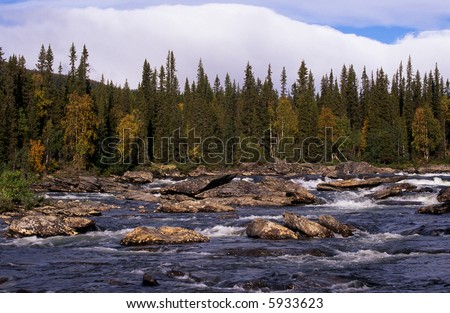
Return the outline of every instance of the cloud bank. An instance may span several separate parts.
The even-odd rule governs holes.
[[[415,35],[410,35],[390,45],[366,38],[342,33],[330,27],[303,23],[286,17],[266,8],[233,4],[208,4],[199,6],[167,5],[127,10],[93,8],[69,8],[61,7],[53,9],[38,7],[32,10],[15,10],[9,13],[7,21],[0,25],[0,44],[7,55],[15,53],[24,55],[30,68],[35,65],[41,44],[51,44],[55,55],[55,62],[61,62],[67,71],[69,48],[73,41],[80,52],[84,43],[90,52],[91,78],[99,79],[103,73],[106,78],[122,85],[127,78],[132,87],[136,87],[141,77],[142,64],[146,57],[152,66],[164,64],[168,50],[173,50],[176,57],[179,81],[183,84],[185,78],[195,79],[198,61],[200,57],[211,80],[217,75],[223,80],[227,72],[234,78],[241,81],[246,63],[250,62],[256,75],[264,79],[270,62],[274,73],[274,80],[278,80],[282,67],[287,67],[289,81],[294,81],[300,63],[303,59],[313,72],[317,81],[332,68],[337,72],[346,64],[353,64],[359,74],[365,65],[370,72],[382,66],[391,76],[400,63],[412,56],[414,68],[423,71],[433,69],[437,62],[445,77],[450,73],[450,30],[422,32]]]

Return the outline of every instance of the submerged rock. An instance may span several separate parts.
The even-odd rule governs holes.
[[[343,224],[333,217],[329,215],[321,215],[323,216],[319,216],[318,221],[319,224],[329,229],[335,233],[337,233],[345,237],[353,236],[353,233],[351,228],[349,225]]]
[[[158,228],[138,227],[124,236],[120,243],[123,245],[155,245],[174,244],[197,243],[209,242],[209,238],[194,231],[188,229],[177,227],[162,226]]]
[[[369,196],[372,198],[378,200],[380,200],[399,195],[403,193],[404,192],[408,192],[417,190],[417,186],[407,183],[399,183],[401,184],[396,184],[392,186],[387,187],[374,193]]]
[[[362,179],[357,179],[341,180],[325,183],[321,183],[317,185],[317,190],[322,191],[336,191],[349,189],[366,188],[371,188],[376,187],[384,183],[391,183],[398,182],[404,178],[398,177],[374,177],[376,178]]]
[[[179,202],[162,202],[160,206],[154,212],[175,213],[191,213],[206,212],[210,213],[229,212],[233,212],[237,211],[233,207],[213,201],[213,200],[206,199],[204,200],[187,200]]]
[[[246,291],[253,291],[266,292],[283,291],[299,289],[297,285],[293,283],[280,283],[265,279],[260,279],[262,280],[257,280],[249,281],[242,283],[240,283],[236,286],[238,286]]]
[[[450,213],[450,202],[443,202],[445,203],[441,203],[427,206],[419,208],[419,209],[417,212],[421,214],[435,214],[437,215],[446,213]]]
[[[263,219],[258,218],[250,222],[247,226],[246,233],[248,237],[266,239],[274,240],[289,239],[297,239],[299,238],[298,234],[287,228],[279,224]]]
[[[8,228],[7,233],[8,235],[13,237],[34,236],[41,237],[64,236],[73,236],[89,230],[95,229],[95,222],[86,218],[72,217],[67,217],[36,215],[32,215],[30,216],[26,216],[18,220],[12,221]]]
[[[159,284],[157,280],[154,277],[147,273],[146,272],[143,276],[142,284],[143,286],[152,287],[159,286]]]
[[[304,217],[290,212],[285,212],[283,215],[287,227],[291,229],[302,233],[309,237],[326,238],[330,238],[334,237],[333,232],[329,229],[315,222],[311,221]]]

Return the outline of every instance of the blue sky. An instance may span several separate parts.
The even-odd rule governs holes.
[[[52,45],[56,61],[67,67],[68,49],[73,41],[80,51],[84,43],[90,52],[91,78],[98,79],[102,74],[120,84],[127,79],[133,87],[138,85],[143,61],[146,57],[154,67],[163,64],[168,50],[173,50],[177,58],[178,74],[181,82],[186,77],[195,78],[196,67],[201,57],[209,75],[223,78],[228,71],[232,77],[239,79],[247,62],[251,63],[257,76],[264,77],[270,62],[276,77],[280,74],[282,67],[286,66],[290,80],[294,80],[300,62],[304,60],[314,73],[317,81],[332,69],[338,73],[343,65],[353,64],[358,72],[365,66],[372,72],[382,66],[390,76],[411,55],[416,70],[429,71],[437,62],[445,76],[450,71],[450,6],[446,0],[295,0],[218,0],[214,1],[196,0],[183,1],[139,0],[124,1],[116,0],[81,0],[77,1],[61,0],[0,0],[0,45],[7,55],[22,54],[26,57],[28,66],[33,67],[41,44]]]

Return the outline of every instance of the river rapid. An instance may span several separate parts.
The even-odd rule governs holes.
[[[430,187],[432,192],[411,193],[381,201],[372,200],[366,196],[379,189],[332,192],[319,192],[314,188],[325,179],[315,176],[294,178],[294,182],[301,184],[324,200],[324,204],[277,208],[273,207],[238,207],[236,213],[165,214],[152,212],[158,204],[134,201],[118,200],[110,194],[82,194],[48,193],[47,197],[59,199],[89,199],[117,205],[118,209],[103,212],[102,216],[93,217],[100,230],[72,237],[35,238],[31,237],[16,239],[0,237],[0,276],[7,279],[0,287],[1,292],[255,292],[450,292],[450,214],[438,215],[424,215],[415,213],[420,206],[437,203],[436,196],[440,189],[450,185],[450,174],[426,174],[406,177],[402,182],[408,182],[420,187]],[[353,237],[345,238],[287,240],[273,241],[248,238],[245,233],[246,225],[255,218],[263,218],[283,223],[282,215],[285,210],[314,219],[323,214],[332,215],[342,222],[353,225],[358,229]],[[158,227],[163,225],[184,227],[195,230],[211,238],[209,243],[182,245],[134,247],[120,246],[120,240],[125,234],[138,226]],[[155,287],[143,287],[142,282],[143,273],[151,274],[160,284]],[[146,188],[157,189],[175,181],[169,180],[157,180]],[[0,220],[0,234],[7,230],[7,225]]]

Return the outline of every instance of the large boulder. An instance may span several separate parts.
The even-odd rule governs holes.
[[[329,229],[335,233],[337,233],[345,237],[353,236],[353,233],[351,228],[349,225],[343,224],[340,222],[335,218],[329,215],[321,215],[323,216],[319,216],[318,221],[319,224]]]
[[[227,184],[232,181],[235,175],[231,175],[211,176],[200,177],[183,181],[165,188],[160,191],[162,195],[179,194],[186,195],[192,197],[197,195],[208,190]]]
[[[87,218],[70,217],[66,218],[57,216],[33,215],[29,215],[17,220],[12,221],[8,228],[7,233],[10,236],[14,237],[35,236],[40,237],[63,236],[72,236],[90,230],[95,229],[95,223]]]
[[[153,175],[151,172],[145,171],[127,171],[122,175],[121,180],[127,182],[141,184],[147,183],[151,183],[153,180]]]
[[[437,197],[437,200],[440,202],[450,202],[450,187],[449,187],[442,189],[439,193]]]
[[[333,232],[329,229],[315,222],[311,221],[304,217],[290,212],[285,212],[283,215],[285,223],[287,227],[295,231],[297,231],[309,237],[326,238],[330,238],[334,237]]]
[[[199,243],[208,242],[209,238],[195,231],[178,227],[163,226],[158,228],[142,227],[138,227],[125,235],[121,241],[121,245],[129,245],[133,246],[138,245],[161,245],[176,244]]]
[[[74,229],[77,233],[87,233],[85,232],[96,230],[96,223],[92,220],[87,218],[81,217],[66,217],[64,218],[63,219],[64,223],[69,227]]]
[[[441,203],[427,206],[419,208],[417,212],[421,214],[435,214],[437,215],[446,213],[450,213],[450,202],[443,202],[445,203]]]
[[[198,194],[196,197],[199,198],[219,198],[240,197],[244,197],[248,196],[253,197],[260,197],[265,196],[269,194],[273,194],[275,193],[262,184],[258,184],[244,180],[234,180],[234,181],[216,188],[214,188]],[[280,196],[284,195],[283,191],[276,193]]]
[[[252,206],[286,206],[300,204],[307,204],[315,202],[316,198],[304,188],[292,182],[274,178],[266,178],[260,183],[256,183],[243,180],[235,180],[229,183],[213,189],[200,193],[195,197],[205,199],[214,199],[214,201],[229,205]]]
[[[289,239],[297,239],[299,238],[298,234],[287,228],[279,224],[263,219],[258,218],[254,220],[249,223],[246,229],[246,233],[248,237],[266,239],[274,240]]]
[[[391,186],[389,186],[370,195],[371,198],[378,200],[380,200],[399,195],[403,193],[404,192],[408,192],[415,191],[418,187],[408,183],[401,183],[399,184],[395,184]]]
[[[351,189],[364,188],[371,188],[376,187],[384,183],[394,183],[399,181],[404,178],[398,177],[373,177],[375,178],[363,179],[359,179],[339,180],[325,183],[321,183],[317,185],[317,190],[322,191],[335,191]]]
[[[266,176],[262,182],[263,185],[273,191],[282,192],[286,193],[286,196],[294,198],[293,202],[302,203],[313,203],[316,201],[316,197],[312,194],[304,187],[292,181],[274,177]]]
[[[228,205],[223,204],[207,199],[203,200],[190,200],[178,202],[173,202],[165,201],[160,204],[159,208],[156,209],[155,212],[174,213],[191,213],[206,212],[210,213],[229,212],[236,212],[235,208]]]

